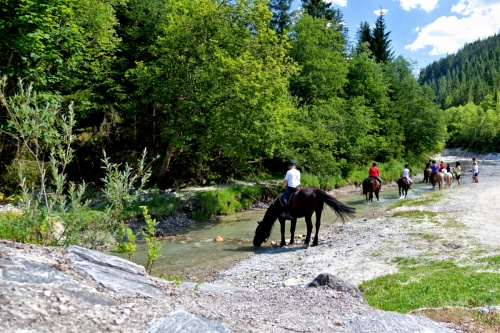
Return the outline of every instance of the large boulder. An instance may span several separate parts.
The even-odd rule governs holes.
[[[152,280],[148,278],[144,267],[119,257],[111,256],[95,251],[76,246],[72,246],[67,249],[68,256],[73,265],[83,270],[93,278],[97,282],[106,288],[120,293],[132,295],[137,294],[166,300],[165,295],[160,291]]]

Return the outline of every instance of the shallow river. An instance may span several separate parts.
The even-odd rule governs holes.
[[[156,276],[162,274],[180,276],[184,279],[191,278],[200,278],[213,269],[221,269],[228,266],[235,261],[259,252],[269,250],[270,240],[280,240],[279,224],[277,220],[272,234],[268,242],[263,244],[261,248],[255,248],[252,244],[253,237],[257,222],[263,218],[265,209],[253,209],[230,216],[222,217],[217,221],[199,222],[187,228],[177,231],[175,237],[167,237],[161,251],[161,255],[154,264],[152,274]],[[368,217],[379,214],[388,206],[396,200],[400,200],[397,187],[384,186],[379,200],[369,204],[364,203],[364,196],[358,192],[335,197],[343,203],[356,208],[356,219]],[[322,227],[335,223],[342,223],[331,209],[325,205],[322,217]],[[136,253],[131,260],[143,266],[147,261],[147,248],[145,244],[138,244]],[[415,182],[407,197],[415,197],[432,190],[430,184],[424,184]],[[306,234],[306,221],[302,218],[297,221],[296,235]],[[289,239],[290,235],[288,230],[290,225],[287,220],[285,239]],[[225,240],[222,242],[213,242],[215,236],[220,236]],[[346,223],[354,223],[354,219],[348,219]]]

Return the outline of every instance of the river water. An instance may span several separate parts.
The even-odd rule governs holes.
[[[269,250],[271,241],[280,239],[279,224],[277,220],[270,239],[259,248],[255,248],[252,244],[253,237],[257,223],[264,215],[266,209],[253,209],[231,216],[220,217],[217,221],[200,222],[178,231],[174,235],[166,237],[161,252],[161,256],[156,260],[151,274],[157,276],[162,274],[182,277],[182,279],[200,278],[211,271],[225,268],[236,261],[262,251]],[[375,201],[369,204],[365,203],[363,195],[359,192],[335,196],[338,200],[347,205],[356,208],[356,215],[355,219],[348,219],[346,223],[354,223],[358,219],[376,216],[382,212],[391,204],[400,199],[397,186],[384,186],[379,201]],[[321,228],[334,223],[338,224],[342,223],[331,209],[325,205],[322,216],[320,234],[321,240]],[[138,244],[136,253],[132,256],[132,261],[142,265],[147,262],[147,244]],[[430,184],[423,184],[415,182],[407,197],[415,197],[432,190]],[[306,221],[302,218],[297,220],[296,235],[306,234]],[[290,237],[289,230],[290,222],[287,220],[285,239]],[[223,238],[224,242],[213,242],[216,235]],[[313,215],[313,224],[315,219]]]

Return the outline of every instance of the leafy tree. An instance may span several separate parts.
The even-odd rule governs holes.
[[[152,59],[139,62],[136,68],[127,73],[137,86],[141,98],[139,110],[149,106],[155,110],[161,133],[161,145],[157,150],[162,152],[162,162],[156,174],[165,181],[187,174],[195,175],[200,182],[220,177],[221,171],[240,170],[250,161],[257,161],[273,155],[281,145],[284,129],[283,114],[294,110],[287,93],[288,77],[294,70],[294,66],[286,56],[286,44],[280,43],[275,32],[267,28],[271,18],[266,1],[242,1],[235,4],[205,0],[198,0],[187,2],[178,0],[167,3],[167,18],[161,25],[161,33],[151,49]]]
[[[443,114],[433,102],[434,96],[430,89],[421,87],[413,76],[413,68],[410,62],[400,56],[388,65],[388,72],[393,93],[393,104],[391,110],[395,117],[392,119],[398,123],[394,124],[392,135],[395,145],[397,141],[404,142],[405,151],[401,152],[401,156],[417,155],[423,158],[428,154],[442,149],[447,138],[446,126]]]
[[[324,101],[337,95],[346,81],[347,67],[344,54],[344,41],[338,29],[327,21],[323,19],[317,19],[307,15],[300,18],[293,28],[291,56],[301,67],[300,71],[292,80],[290,88],[293,95],[299,98],[301,104],[313,104],[319,101]]]
[[[346,133],[350,139],[341,142],[350,146],[344,149],[348,154],[346,158],[354,163],[362,164],[367,160],[382,160],[386,145],[384,138],[385,130],[384,122],[390,103],[388,95],[389,91],[389,83],[384,72],[382,67],[371,57],[371,53],[368,48],[368,44],[361,44],[356,54],[354,54],[349,64],[349,71],[347,75],[347,81],[344,87],[345,98],[350,100],[349,103],[348,124],[356,128],[349,128]]]

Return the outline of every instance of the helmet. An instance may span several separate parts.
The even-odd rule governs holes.
[[[289,160],[291,161],[288,161],[287,165],[289,166],[294,165],[296,165],[296,162],[293,160]]]

